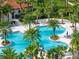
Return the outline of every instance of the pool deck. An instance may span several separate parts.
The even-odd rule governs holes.
[[[69,27],[73,24],[69,21],[68,20],[64,20],[64,23],[66,24],[58,24],[61,26],[65,28],[65,32],[59,35],[59,37],[58,41],[60,41],[66,43],[70,48],[70,44],[71,38],[67,38],[66,35],[67,37],[67,31],[69,36],[70,35],[73,33],[73,28]],[[13,27],[11,28],[13,32],[19,31],[23,33],[27,30],[28,30],[29,27],[27,26],[29,25],[23,26],[22,25],[20,26]],[[38,26],[43,26],[48,24],[33,24],[32,27],[40,25]],[[4,46],[1,44],[2,40],[1,38],[0,41],[0,47]],[[60,22],[63,20],[59,19],[57,20]],[[78,29],[77,27],[78,30],[79,28],[79,24],[77,24]]]
[[[65,32],[59,35],[60,38],[57,40],[65,43],[70,47],[71,37],[67,37],[67,33],[68,31],[68,35],[71,36],[73,32],[73,28],[69,27],[73,24],[69,22],[70,21],[64,20],[64,23],[66,24],[60,24],[61,26],[65,28]]]

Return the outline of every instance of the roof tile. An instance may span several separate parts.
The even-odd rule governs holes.
[[[17,0],[6,0],[6,2],[10,4],[13,8],[14,9],[18,9],[25,8],[31,6],[31,4],[25,3],[20,4],[15,1]]]

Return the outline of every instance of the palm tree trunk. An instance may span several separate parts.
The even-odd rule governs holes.
[[[55,59],[55,55],[52,54],[51,57],[51,59]]]
[[[48,15],[48,22],[50,19],[50,15]]]
[[[51,58],[54,59],[53,55],[52,53]]]
[[[68,0],[65,0],[65,9],[67,15],[67,10]]]
[[[37,24],[38,22],[38,15],[37,17]]]
[[[32,55],[32,59],[36,59],[34,55]]]
[[[74,53],[72,53],[72,59],[75,59]]]
[[[75,32],[76,30],[76,23],[74,23],[75,25]]]
[[[68,0],[65,0],[65,6],[67,9],[68,1]]]
[[[26,50],[24,53],[24,59],[26,59],[27,53],[26,55]]]
[[[29,30],[31,27],[31,23],[27,24],[29,25]]]
[[[33,59],[36,59],[35,55],[33,55]]]
[[[74,53],[72,56],[72,59],[74,59]]]
[[[63,21],[63,15],[61,15],[62,23],[63,24],[64,24]]]
[[[33,12],[33,3],[32,5],[31,9],[32,7],[31,12]]]
[[[35,59],[38,59],[37,55],[35,55]]]
[[[53,34],[55,37],[55,28],[53,28]]]
[[[7,16],[9,22],[9,12],[7,15]]]
[[[4,39],[6,42],[6,36],[4,34]]]
[[[72,59],[74,59],[74,52],[72,50]],[[72,47],[71,45],[72,49],[74,49],[73,46]]]
[[[55,59],[58,59],[59,55],[57,54],[55,54]]]
[[[6,34],[4,34],[4,39],[6,42]]]
[[[73,22],[71,27],[74,27],[74,23]]]
[[[25,55],[24,58],[25,59],[26,59]]]

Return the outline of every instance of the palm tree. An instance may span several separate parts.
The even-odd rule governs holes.
[[[48,58],[50,59],[52,59],[50,58],[55,59],[55,52],[53,48],[52,47],[49,51],[48,49],[48,53],[46,54],[48,54]]]
[[[10,31],[11,30],[9,25],[11,24],[6,20],[3,21],[3,19],[0,23],[0,31],[2,32],[4,39],[4,41],[6,41],[6,37]]]
[[[69,18],[71,19],[69,19],[72,23],[72,27],[73,25],[76,31],[76,25],[79,21],[78,20],[78,5],[75,5],[73,6],[69,8],[68,7],[70,13],[71,12],[70,14],[69,12]]]
[[[71,47],[71,51],[73,55],[73,59],[74,57],[75,51],[76,53],[79,49],[79,32],[78,31],[74,31],[72,35],[72,39],[70,43]]]
[[[66,48],[61,46],[57,46],[59,47],[55,48],[55,52],[56,52],[55,58],[62,59],[62,57],[63,57],[66,50]]]
[[[76,23],[78,23],[79,22],[78,19],[78,12],[79,14],[78,8],[79,10],[78,4],[76,4],[68,8],[70,10],[68,11],[73,13],[68,13],[71,15],[69,15],[70,19],[70,21],[72,22],[72,26],[73,24],[76,31]]]
[[[77,51],[79,47],[79,39],[78,41],[79,37],[79,32],[78,31],[74,31],[72,35],[72,38],[71,43],[70,43],[73,48],[76,48]]]
[[[75,25],[74,29],[75,28],[76,31],[76,24],[79,23],[78,16],[77,15],[73,15],[74,27]]]
[[[23,17],[22,22],[22,23],[26,25],[27,23],[29,26],[29,30],[31,27],[31,23],[34,23],[35,21],[35,20],[34,16],[30,14],[27,14]]]
[[[74,23],[73,14],[69,14],[69,20],[71,21],[72,25],[71,27],[74,27]]]
[[[43,9],[39,6],[35,7],[36,10],[33,12],[33,14],[36,18],[36,19],[38,23],[38,20],[41,15],[41,9]]]
[[[67,13],[68,4],[68,0],[66,0],[64,1],[65,7],[65,12]]]
[[[40,42],[40,37],[38,29],[35,28],[31,28],[24,33],[24,37],[32,41],[33,42],[39,40]]]
[[[67,48],[60,46],[59,46],[55,48],[50,48],[52,49],[48,50],[48,57],[54,59],[62,59],[63,55],[64,57],[64,53],[66,49]]]
[[[26,41],[28,38],[30,42],[30,46],[27,48],[28,52],[27,55],[29,53],[32,57],[37,58],[37,51],[39,47],[40,36],[39,33],[38,29],[34,28],[31,28],[25,32],[24,37],[25,39],[26,37]],[[30,50],[30,51],[29,52],[29,50]]]
[[[73,56],[72,59],[76,58],[75,57],[74,54],[75,56],[76,50],[76,49],[72,47],[70,47],[68,52],[71,52]]]
[[[9,20],[9,13],[11,12],[12,8],[10,4],[6,3],[2,8],[3,8],[3,12],[6,16],[7,14],[8,22]]]
[[[60,16],[62,20],[62,25],[63,23],[64,25],[63,20],[65,9],[64,8],[60,8],[62,9],[58,9],[60,10],[58,11]]]
[[[27,54],[33,59],[37,59],[38,49],[39,51],[39,47],[35,42],[31,42],[33,43],[27,48]]]
[[[51,0],[45,0],[44,3],[44,12],[47,16],[49,21],[50,19],[50,15],[52,11],[54,4],[55,4],[53,0],[49,1]]]
[[[56,33],[56,28],[59,27],[58,22],[57,20],[53,19],[48,21],[48,26],[52,28],[53,29],[53,33],[52,37],[56,37],[55,31]]]
[[[6,48],[4,49],[3,49],[1,54],[0,55],[0,59],[16,59],[17,55],[17,53],[15,52],[16,51],[11,48]]]

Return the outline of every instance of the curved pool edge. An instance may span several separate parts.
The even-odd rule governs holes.
[[[55,40],[52,40],[49,36],[49,40],[56,42],[60,42],[65,44],[66,46],[67,48],[68,46],[68,44],[59,40],[60,39]]]
[[[18,52],[22,52],[23,49],[27,46],[28,46],[28,43],[25,43],[22,38],[23,34],[24,33],[19,32],[21,33],[16,32],[12,34],[8,37],[9,39],[10,40],[16,43],[14,44],[16,45],[12,46],[15,50],[19,50],[16,52],[20,53]],[[44,35],[43,38],[41,37],[42,42],[44,47],[45,47],[45,50],[47,50],[51,48],[55,48],[55,46],[59,45],[63,45],[63,43],[56,43],[49,40],[48,38],[50,35],[49,34],[49,30],[47,28],[48,32],[47,33],[45,32],[41,33],[41,36],[43,34]],[[60,26],[60,28],[60,33],[62,30]],[[55,44],[57,45],[53,45],[53,43]],[[45,36],[46,34],[46,38]],[[48,40],[45,40],[46,39]],[[20,44],[20,45],[19,46],[19,44]],[[48,46],[48,47],[47,48],[47,46]],[[19,48],[21,49],[18,49]]]

